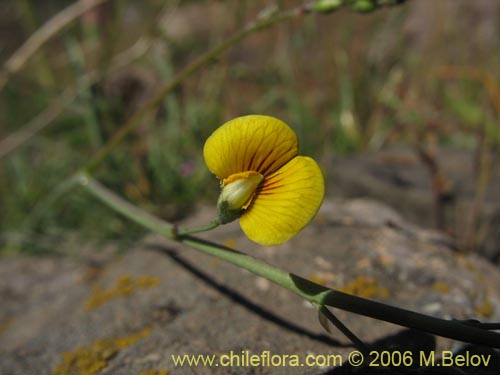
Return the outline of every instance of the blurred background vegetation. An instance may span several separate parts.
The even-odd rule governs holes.
[[[172,222],[188,215],[199,201],[215,202],[219,185],[205,167],[201,153],[205,138],[219,125],[234,117],[251,113],[269,114],[283,119],[296,130],[301,141],[301,153],[317,157],[327,175],[332,157],[378,151],[391,144],[414,145],[432,170],[434,146],[441,145],[471,152],[477,157],[477,182],[479,195],[493,169],[497,167],[500,144],[500,2],[493,0],[409,0],[405,4],[364,15],[345,8],[329,15],[308,15],[254,34],[186,80],[141,120],[141,125],[115,149],[96,172],[99,180],[132,202]],[[111,240],[130,241],[142,235],[142,229],[122,218],[85,193],[76,191],[46,207],[46,197],[66,178],[82,167],[113,134],[186,64],[240,28],[273,2],[261,0],[150,0],[146,1],[118,0],[104,1],[61,29],[15,72],[7,73],[9,59],[28,38],[39,34],[41,25],[75,2],[63,0],[3,0],[0,9],[0,58],[2,69],[0,104],[0,252],[53,252],[61,242],[74,238],[96,241]],[[301,5],[303,1],[281,0],[274,5],[285,8]],[[440,195],[439,177],[437,172],[435,188]]]

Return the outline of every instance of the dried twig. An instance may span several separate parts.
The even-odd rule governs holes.
[[[415,147],[418,156],[423,164],[429,171],[432,182],[432,188],[434,199],[434,219],[436,228],[445,232],[447,228],[445,210],[445,204],[450,201],[453,195],[450,184],[448,179],[442,170],[438,162],[435,150],[426,147],[419,143]]]

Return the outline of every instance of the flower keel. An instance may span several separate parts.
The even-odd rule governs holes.
[[[217,214],[219,223],[224,224],[232,221],[240,217],[249,206],[253,198],[258,187],[264,178],[260,173],[252,171],[248,171],[246,172],[238,173],[234,174],[223,180],[222,185],[223,187],[218,201],[217,208],[218,212]]]

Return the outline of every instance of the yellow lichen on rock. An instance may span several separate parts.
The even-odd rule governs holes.
[[[138,374],[139,375],[167,375],[170,373],[166,370],[159,370],[152,369],[144,371],[143,371]]]
[[[432,286],[432,289],[435,291],[443,293],[448,293],[449,291],[449,285],[444,283],[439,282],[435,282]]]
[[[340,291],[353,295],[361,297],[366,298],[378,297],[387,298],[390,294],[388,289],[383,287],[379,286],[377,279],[372,277],[358,276],[357,278],[348,284],[343,287],[339,288]]]
[[[491,317],[493,313],[493,307],[491,303],[488,299],[485,298],[482,303],[478,306],[476,308],[476,312],[479,316],[484,317]]]
[[[142,276],[135,279],[131,276],[126,275],[118,278],[114,286],[108,289],[103,289],[98,286],[93,289],[84,306],[85,311],[90,311],[100,306],[110,300],[119,297],[131,295],[139,289],[157,286],[160,282],[159,277],[149,276]]]
[[[92,375],[96,373],[106,366],[111,358],[115,356],[120,350],[135,343],[136,342],[147,337],[151,334],[151,328],[145,328],[139,332],[123,338],[115,339],[102,339],[95,341],[90,347],[79,348],[72,352],[65,352],[62,356],[62,362],[55,368],[53,375]]]

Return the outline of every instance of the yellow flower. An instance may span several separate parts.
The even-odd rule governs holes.
[[[321,170],[315,161],[308,157],[298,156],[298,139],[293,130],[282,121],[272,117],[260,115],[249,115],[234,119],[222,125],[207,140],[204,147],[204,156],[207,166],[221,181],[222,190],[218,203],[218,222],[223,224],[240,218],[240,225],[245,234],[253,241],[262,245],[269,246],[284,243],[295,235],[311,221],[322,203],[324,196],[324,182]]]

